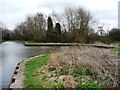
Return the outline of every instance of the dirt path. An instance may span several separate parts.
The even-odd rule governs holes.
[[[23,86],[24,82],[23,84],[24,78],[24,71],[26,62],[34,58],[41,56],[42,56],[44,55],[40,55],[38,56],[32,57],[26,60],[24,60],[19,63],[18,64],[16,67],[14,74],[12,78],[12,80],[9,88],[24,88],[24,84]],[[14,79],[16,80],[13,80]]]

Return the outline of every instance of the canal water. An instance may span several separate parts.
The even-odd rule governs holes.
[[[22,61],[20,60],[25,60],[29,58],[30,57],[38,55],[41,55],[47,53],[50,49],[52,47],[48,47],[42,46],[43,47],[39,46],[30,46],[32,47],[28,46],[30,47],[24,46],[25,45],[21,42],[4,42],[0,44],[0,72],[2,72],[0,75],[1,79],[0,77],[0,82],[2,82],[2,85],[1,83],[0,87],[4,88],[8,88],[8,86],[12,77],[14,70],[18,62]]]

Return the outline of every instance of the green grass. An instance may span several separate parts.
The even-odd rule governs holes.
[[[85,71],[86,75],[91,75],[92,73],[91,69],[88,67],[87,67]]]
[[[84,88],[82,90],[100,90],[101,87],[97,84],[90,80],[86,82],[87,83],[83,85],[82,86],[81,81],[76,85],[76,88],[81,89],[79,88]],[[94,88],[95,89],[93,89],[93,88]]]
[[[49,68],[48,61],[50,57],[50,54],[47,54],[44,56],[37,57],[27,62],[25,66],[25,74],[24,87],[25,89],[36,88],[64,88],[65,84],[64,81],[59,81],[59,76],[64,76],[68,75],[69,76],[73,76],[75,80],[75,82],[78,82],[75,84],[75,88],[81,88],[85,90],[88,90],[90,88],[95,88],[95,90],[97,89],[98,90],[101,86],[102,88],[101,82],[94,82],[99,78],[101,77],[97,77],[96,71],[92,71],[92,68],[88,67],[85,67],[83,68],[79,66],[74,67],[76,66],[69,67],[71,66],[63,66],[62,68],[51,70]],[[115,48],[113,50],[115,51],[119,49]]]
[[[38,75],[36,74],[36,70],[43,66],[43,65],[47,64],[48,60],[50,55],[49,54],[45,54],[47,55],[37,57],[27,62],[25,66],[25,73],[24,86],[26,88],[42,88],[42,84],[41,83],[37,78]]]
[[[58,81],[60,82],[55,82],[54,86],[52,87],[57,88],[64,88],[64,86],[63,82]]]
[[[113,48],[113,52],[114,51],[120,52],[120,47],[117,47]]]
[[[113,52],[118,54],[118,58],[120,59],[120,47],[116,47],[112,49]]]

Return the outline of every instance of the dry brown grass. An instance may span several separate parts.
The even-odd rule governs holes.
[[[53,52],[55,53],[52,53],[48,64],[50,64],[48,65],[55,68],[59,67],[59,62],[58,57],[59,59],[59,54],[57,52]]]
[[[58,81],[63,82],[64,82],[64,88],[75,88],[75,83],[76,85],[75,78],[72,76],[62,75],[64,76],[59,76],[58,79]]]
[[[48,66],[53,68],[60,68],[65,66],[74,67],[72,66],[77,67],[81,67],[83,68],[90,67],[93,72],[97,72],[97,80],[98,84],[100,81],[102,87],[103,86],[108,86],[112,85],[111,87],[119,86],[118,85],[118,60],[116,55],[113,55],[113,54],[110,49],[101,49],[93,47],[85,46],[70,46],[68,50],[67,48],[65,52],[65,49],[60,51],[62,52],[57,52],[53,50],[53,54],[52,52],[51,56]],[[111,80],[112,84],[108,84],[109,80]]]

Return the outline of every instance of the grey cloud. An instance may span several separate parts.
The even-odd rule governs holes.
[[[10,14],[19,12],[21,10],[25,9],[24,2],[23,4],[18,2],[8,2],[9,0],[4,1],[6,0],[0,2],[0,13],[4,13],[5,14],[10,13]]]
[[[37,7],[39,8],[43,7],[52,9],[57,10],[59,9],[64,10],[65,7],[71,7],[69,6],[73,7],[72,6],[74,7],[79,5],[79,4],[73,1],[74,2],[70,1],[72,2],[68,1],[61,2],[57,1],[59,2],[44,2],[40,3]]]
[[[49,10],[53,10],[58,12],[63,11],[65,7],[70,7],[68,6],[75,7],[79,6],[81,5],[90,10],[90,11],[94,16],[94,18],[96,18],[101,21],[105,21],[104,22],[109,24],[110,21],[115,23],[117,26],[118,19],[117,21],[118,17],[117,8],[116,9],[115,2],[112,8],[111,6],[110,9],[108,5],[108,7],[104,5],[104,7],[99,5],[98,6],[91,2],[87,0],[65,0],[67,1],[63,0],[58,1],[56,0],[34,0],[30,3],[31,2],[28,0],[0,0],[0,21],[1,21],[7,24],[9,28],[14,28],[17,22],[19,22],[23,21],[26,15],[31,14],[35,14],[37,12],[42,11],[48,13],[49,13]],[[110,2],[110,5],[112,5],[112,2]],[[97,2],[98,1],[92,0],[93,1]],[[109,1],[105,1],[106,3]],[[31,3],[34,2],[36,3]],[[113,0],[109,0],[111,1]],[[29,2],[30,4],[29,6]],[[113,1],[114,3],[114,0]],[[101,4],[102,6],[102,3]]]

